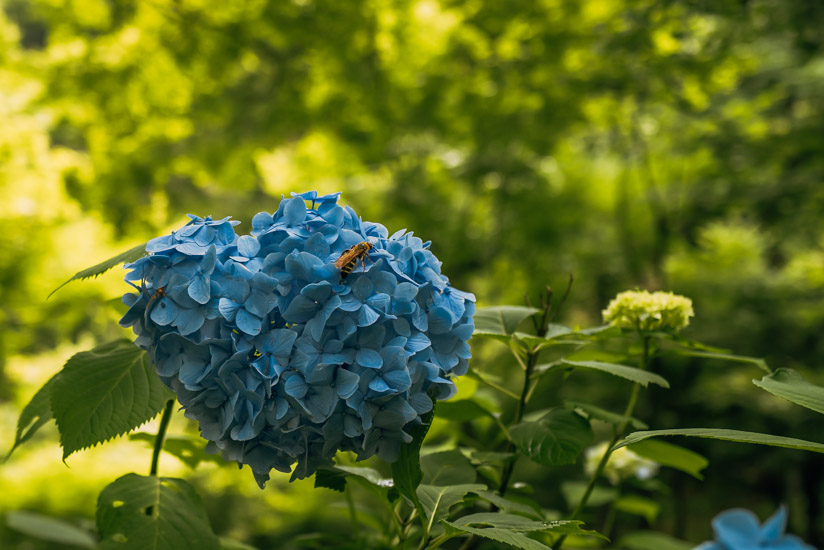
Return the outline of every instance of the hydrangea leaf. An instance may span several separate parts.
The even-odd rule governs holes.
[[[578,409],[585,413],[591,419],[595,419],[617,425],[627,422],[636,429],[643,430],[648,428],[647,424],[633,417],[627,416],[612,412],[591,404],[575,401],[565,401],[564,405],[569,408],[574,409]]]
[[[470,461],[457,449],[429,454],[421,457],[421,466],[423,473],[422,483],[429,485],[438,486],[454,484],[467,484],[476,482],[476,473]]]
[[[150,365],[148,354],[138,348],[130,340],[118,340],[75,355],[68,360],[63,369],[51,384],[50,398],[52,411],[59,430],[64,459],[74,452],[97,444],[132,430],[156,416],[161,410],[165,402],[175,397],[162,383]]]
[[[510,513],[536,520],[543,520],[544,518],[540,510],[540,506],[536,501],[528,500],[529,504],[518,502],[505,498],[494,492],[490,491],[480,491],[475,493],[482,499],[491,503],[504,513]]]
[[[539,312],[539,309],[519,306],[499,306],[495,307],[481,308],[476,311],[474,318],[475,326],[473,336],[502,336],[507,338],[514,334],[521,323],[529,317]]]
[[[91,533],[72,524],[62,520],[26,511],[9,511],[5,516],[5,523],[10,528],[34,538],[64,545],[85,548],[97,548],[97,541]]]
[[[469,484],[460,484],[445,486],[421,485],[417,488],[417,495],[426,513],[430,528],[448,516],[450,508],[463,500],[467,493],[471,492],[488,490],[485,485],[474,483]]]
[[[97,510],[97,526],[102,541],[100,546],[101,550],[217,550],[221,545],[212,531],[201,499],[190,485],[182,479],[150,477],[127,474],[105,488],[99,496]]]
[[[754,384],[768,392],[792,402],[820,413],[824,414],[824,387],[818,386],[807,381],[798,373],[792,369],[781,368],[759,380],[753,380]]]
[[[442,419],[457,421],[467,421],[486,416],[491,416],[491,413],[484,408],[484,406],[474,399],[463,399],[459,400],[452,400],[443,402],[438,405],[438,417]]]
[[[671,436],[687,436],[773,446],[815,452],[824,453],[824,444],[792,438],[767,434],[727,429],[699,428],[678,429],[643,431],[635,432],[630,434],[614,446],[613,450],[639,442],[652,437]]]
[[[346,487],[346,473],[332,468],[320,468],[315,472],[314,479],[314,488],[324,488],[339,492],[344,492]]]
[[[685,349],[677,348],[672,351],[678,355],[689,357],[693,357],[726,361],[752,364],[763,370],[768,374],[772,372],[770,368],[764,360],[760,358],[723,353],[716,352],[698,351],[690,349]]]
[[[596,361],[575,361],[564,359],[561,363],[578,368],[586,368],[603,372],[629,380],[647,387],[650,382],[666,388],[670,387],[666,379],[659,375],[651,372],[628,366],[619,364]]]
[[[577,457],[592,440],[593,435],[589,422],[585,419],[572,411],[561,409],[554,409],[537,422],[523,422],[511,428],[510,435],[517,448],[521,453],[537,463],[546,466],[553,466],[574,463]]]
[[[7,460],[18,447],[27,441],[44,425],[53,418],[51,407],[51,387],[57,375],[55,375],[39,389],[22,411],[18,420],[14,444],[6,456],[3,461]]]
[[[132,262],[146,255],[146,243],[142,243],[116,256],[98,264],[80,271],[67,280],[55,289],[48,295],[47,299],[63,287],[72,281],[94,278],[102,274],[120,264]]]
[[[674,538],[663,533],[651,531],[638,531],[629,533],[621,538],[619,542],[619,547],[631,550],[690,550],[696,547],[694,544]]]
[[[656,462],[661,465],[671,467],[687,473],[700,480],[704,478],[700,473],[710,462],[701,455],[690,450],[664,441],[652,440],[645,440],[632,445],[630,449],[640,456]]]
[[[615,500],[614,505],[616,510],[630,514],[640,516],[645,518],[649,524],[653,525],[660,511],[660,505],[653,500],[634,494],[629,494],[622,496]]]
[[[454,535],[466,533],[489,539],[525,550],[548,550],[549,547],[538,541],[529,537],[524,533],[533,532],[547,532],[559,535],[588,535],[606,538],[594,531],[583,530],[581,526],[583,522],[570,520],[558,521],[535,521],[515,515],[502,513],[479,513],[460,518],[454,522],[443,520],[448,535]]]
[[[408,433],[414,438],[411,442],[401,445],[399,459],[393,463],[391,469],[395,487],[399,493],[410,500],[420,510],[420,503],[416,491],[423,478],[423,473],[420,466],[420,450],[424,439],[430,427],[435,411],[435,407],[421,417],[422,423],[409,428]]]

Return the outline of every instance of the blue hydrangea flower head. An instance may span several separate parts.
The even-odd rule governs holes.
[[[433,406],[432,399],[447,399],[456,393],[454,380],[467,372],[475,306],[474,295],[453,288],[427,243],[403,229],[390,236],[384,225],[361,220],[350,207],[338,205],[339,193],[320,196],[312,190],[282,200],[274,214],[262,212],[253,217],[251,234],[239,236],[234,232],[235,220],[192,217],[188,224],[173,234],[148,241],[146,256],[129,265],[126,279],[136,290],[123,297],[129,309],[120,322],[136,331],[138,345],[148,351],[162,380],[175,392],[188,417],[197,421],[210,450],[250,467],[262,487],[273,468],[301,478],[330,463],[337,450],[353,451],[360,460],[376,455],[388,461],[396,461],[401,444],[410,441],[409,431]],[[366,242],[372,246],[347,263],[352,273],[343,273],[341,263],[354,246]]]
[[[812,546],[808,545],[795,535],[784,535],[787,521],[787,507],[781,506],[762,526],[757,517],[749,510],[738,508],[725,511],[717,515],[712,522],[713,529],[717,540],[712,542],[705,542],[693,550],[756,550],[760,549],[783,550],[815,550]]]

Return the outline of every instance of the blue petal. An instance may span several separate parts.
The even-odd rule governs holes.
[[[291,302],[286,310],[282,314],[285,320],[294,323],[304,323],[313,318],[319,309],[319,305],[313,300],[301,295],[297,295]]]
[[[411,381],[408,372],[405,370],[395,370],[382,374],[383,378],[389,386],[401,392],[408,390],[411,385]]]
[[[284,219],[289,226],[297,226],[305,221],[307,209],[304,200],[301,198],[297,197],[292,199],[288,199],[281,201],[286,203],[283,210]]]
[[[315,278],[314,273],[316,268],[321,266],[322,262],[318,257],[306,252],[302,252],[294,253],[294,252],[285,257],[285,266],[288,272],[294,277],[305,281],[314,282]]]
[[[367,348],[357,350],[355,358],[358,364],[367,368],[380,368],[383,363],[381,356],[377,351]]]
[[[377,349],[382,346],[385,338],[386,332],[385,328],[380,325],[373,325],[358,332],[357,342],[358,346],[362,348],[365,347]]]
[[[759,538],[761,542],[775,541],[779,539],[784,532],[787,521],[787,511],[786,507],[782,505],[764,524],[760,530],[760,536]]]
[[[230,321],[234,321],[236,316],[237,312],[241,306],[238,304],[227,298],[220,298],[218,308],[220,313],[226,320]]]
[[[404,369],[406,366],[406,356],[402,347],[388,346],[383,348],[380,352],[384,362],[384,366],[382,370],[384,372],[400,369]]]
[[[310,238],[306,240],[304,248],[305,251],[314,255],[323,260],[325,260],[330,254],[330,248],[323,234],[315,232]]]
[[[443,334],[449,332],[452,326],[452,316],[449,310],[443,307],[439,306],[429,310],[428,317],[429,331],[433,334]]]
[[[361,327],[372,325],[374,323],[379,319],[379,314],[373,309],[367,305],[364,304],[358,312],[358,326]]]
[[[719,542],[731,548],[757,548],[758,544],[759,526],[759,522],[756,516],[748,510],[742,509],[732,509],[721,513],[712,520],[713,529]]]
[[[175,320],[175,325],[181,335],[188,335],[200,329],[206,319],[199,309],[181,309]]]
[[[237,313],[235,321],[239,329],[245,333],[254,336],[260,333],[261,329],[261,319],[253,315],[244,309],[239,309]]]
[[[352,292],[353,296],[361,301],[364,301],[374,294],[374,286],[371,280],[361,275],[352,286]]]
[[[255,257],[260,250],[260,242],[255,238],[248,235],[244,235],[239,238],[237,243],[237,247],[240,254],[248,258]]]
[[[341,399],[348,399],[357,390],[360,378],[357,374],[346,370],[342,368],[338,368],[336,375],[337,377],[335,386],[337,394]]]
[[[409,323],[405,318],[399,318],[392,321],[393,327],[396,333],[397,333],[401,336],[408,337],[411,335],[411,331]]]
[[[380,393],[388,392],[394,390],[379,376],[373,379],[368,385],[369,389],[374,391]]]
[[[410,301],[414,299],[418,292],[418,287],[410,283],[406,282],[401,282],[396,288],[394,294],[394,299],[401,301]]]
[[[262,231],[266,229],[272,225],[273,221],[272,216],[265,212],[261,212],[252,217],[252,225],[253,231],[258,232]]]
[[[332,284],[327,281],[320,281],[320,282],[308,284],[301,289],[300,294],[318,302],[325,302],[331,293],[332,291]]]
[[[425,334],[418,332],[408,338],[407,343],[406,341],[405,349],[414,354],[423,350],[430,347],[431,343]]]
[[[155,304],[150,306],[152,309],[150,317],[153,322],[161,326],[165,326],[174,322],[179,312],[177,305],[170,299],[163,297]]]
[[[284,391],[290,396],[296,399],[303,399],[308,391],[308,386],[302,376],[298,374],[289,377],[284,386]]]
[[[202,275],[193,278],[187,289],[188,295],[194,300],[200,304],[206,304],[210,298],[210,283],[208,279]]]

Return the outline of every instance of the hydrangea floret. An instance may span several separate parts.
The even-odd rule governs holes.
[[[620,481],[634,476],[640,480],[646,480],[652,478],[658,473],[659,467],[658,463],[640,456],[625,446],[611,453],[603,473],[613,485],[618,485]],[[600,461],[610,445],[605,441],[589,448],[585,452],[584,470],[590,477],[594,474]]]
[[[669,292],[650,292],[643,290],[621,292],[611,301],[606,309],[602,312],[605,322],[624,329],[648,331],[666,330],[677,331],[687,327],[694,313],[691,299]]]
[[[253,217],[251,235],[237,236],[232,220],[194,217],[184,228],[148,242],[148,255],[129,265],[126,280],[135,288],[122,299],[129,307],[120,324],[134,328],[137,345],[147,350],[163,382],[175,392],[187,417],[197,421],[210,451],[249,466],[262,488],[272,468],[288,473],[296,463],[292,479],[306,477],[322,466],[329,466],[338,450],[353,451],[360,460],[376,455],[389,462],[397,460],[401,444],[412,441],[408,430],[433,408],[433,399],[447,399],[456,393],[455,378],[466,373],[471,352],[467,342],[474,329],[475,296],[451,287],[428,243],[403,229],[390,235],[383,225],[361,220],[350,207],[338,205],[339,193],[322,196],[311,190],[282,200],[274,214],[262,212]],[[364,241],[373,246],[347,277],[334,265],[344,252]]]
[[[787,507],[781,506],[762,526],[757,517],[749,510],[738,508],[725,511],[717,515],[711,523],[717,540],[704,542],[694,550],[753,550],[757,549],[790,550],[815,550],[812,546],[805,543],[797,536],[784,534],[787,521]]]

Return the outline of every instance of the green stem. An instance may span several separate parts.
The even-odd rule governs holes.
[[[352,496],[352,492],[350,487],[347,487],[344,492],[351,520],[352,528],[354,537],[356,541],[360,541],[360,527],[357,518],[356,510],[353,497]]]
[[[537,361],[538,352],[529,351],[527,359],[524,378],[524,382],[516,412],[511,425],[517,425],[522,419],[525,409],[530,388],[531,376]],[[507,462],[502,473],[500,486],[498,491],[501,496],[505,495],[514,469],[516,460],[512,460]],[[506,449],[507,453],[512,452],[515,447],[513,441],[509,437]]]
[[[625,419],[617,428],[608,446],[591,477],[583,494],[578,504],[569,519],[576,520],[588,501],[597,481],[603,472],[611,455],[614,445],[620,440],[629,424],[631,416],[636,405],[640,391],[640,384],[633,384],[630,398],[624,412]],[[646,371],[649,361],[650,336],[642,336],[643,346],[643,351],[640,363],[640,368]],[[565,534],[551,547],[555,550],[559,550],[562,546],[566,538]]]
[[[165,438],[166,432],[172,416],[172,410],[174,403],[174,399],[171,399],[166,402],[162,415],[160,424],[154,445],[150,470],[150,476],[157,476],[159,458]]]

